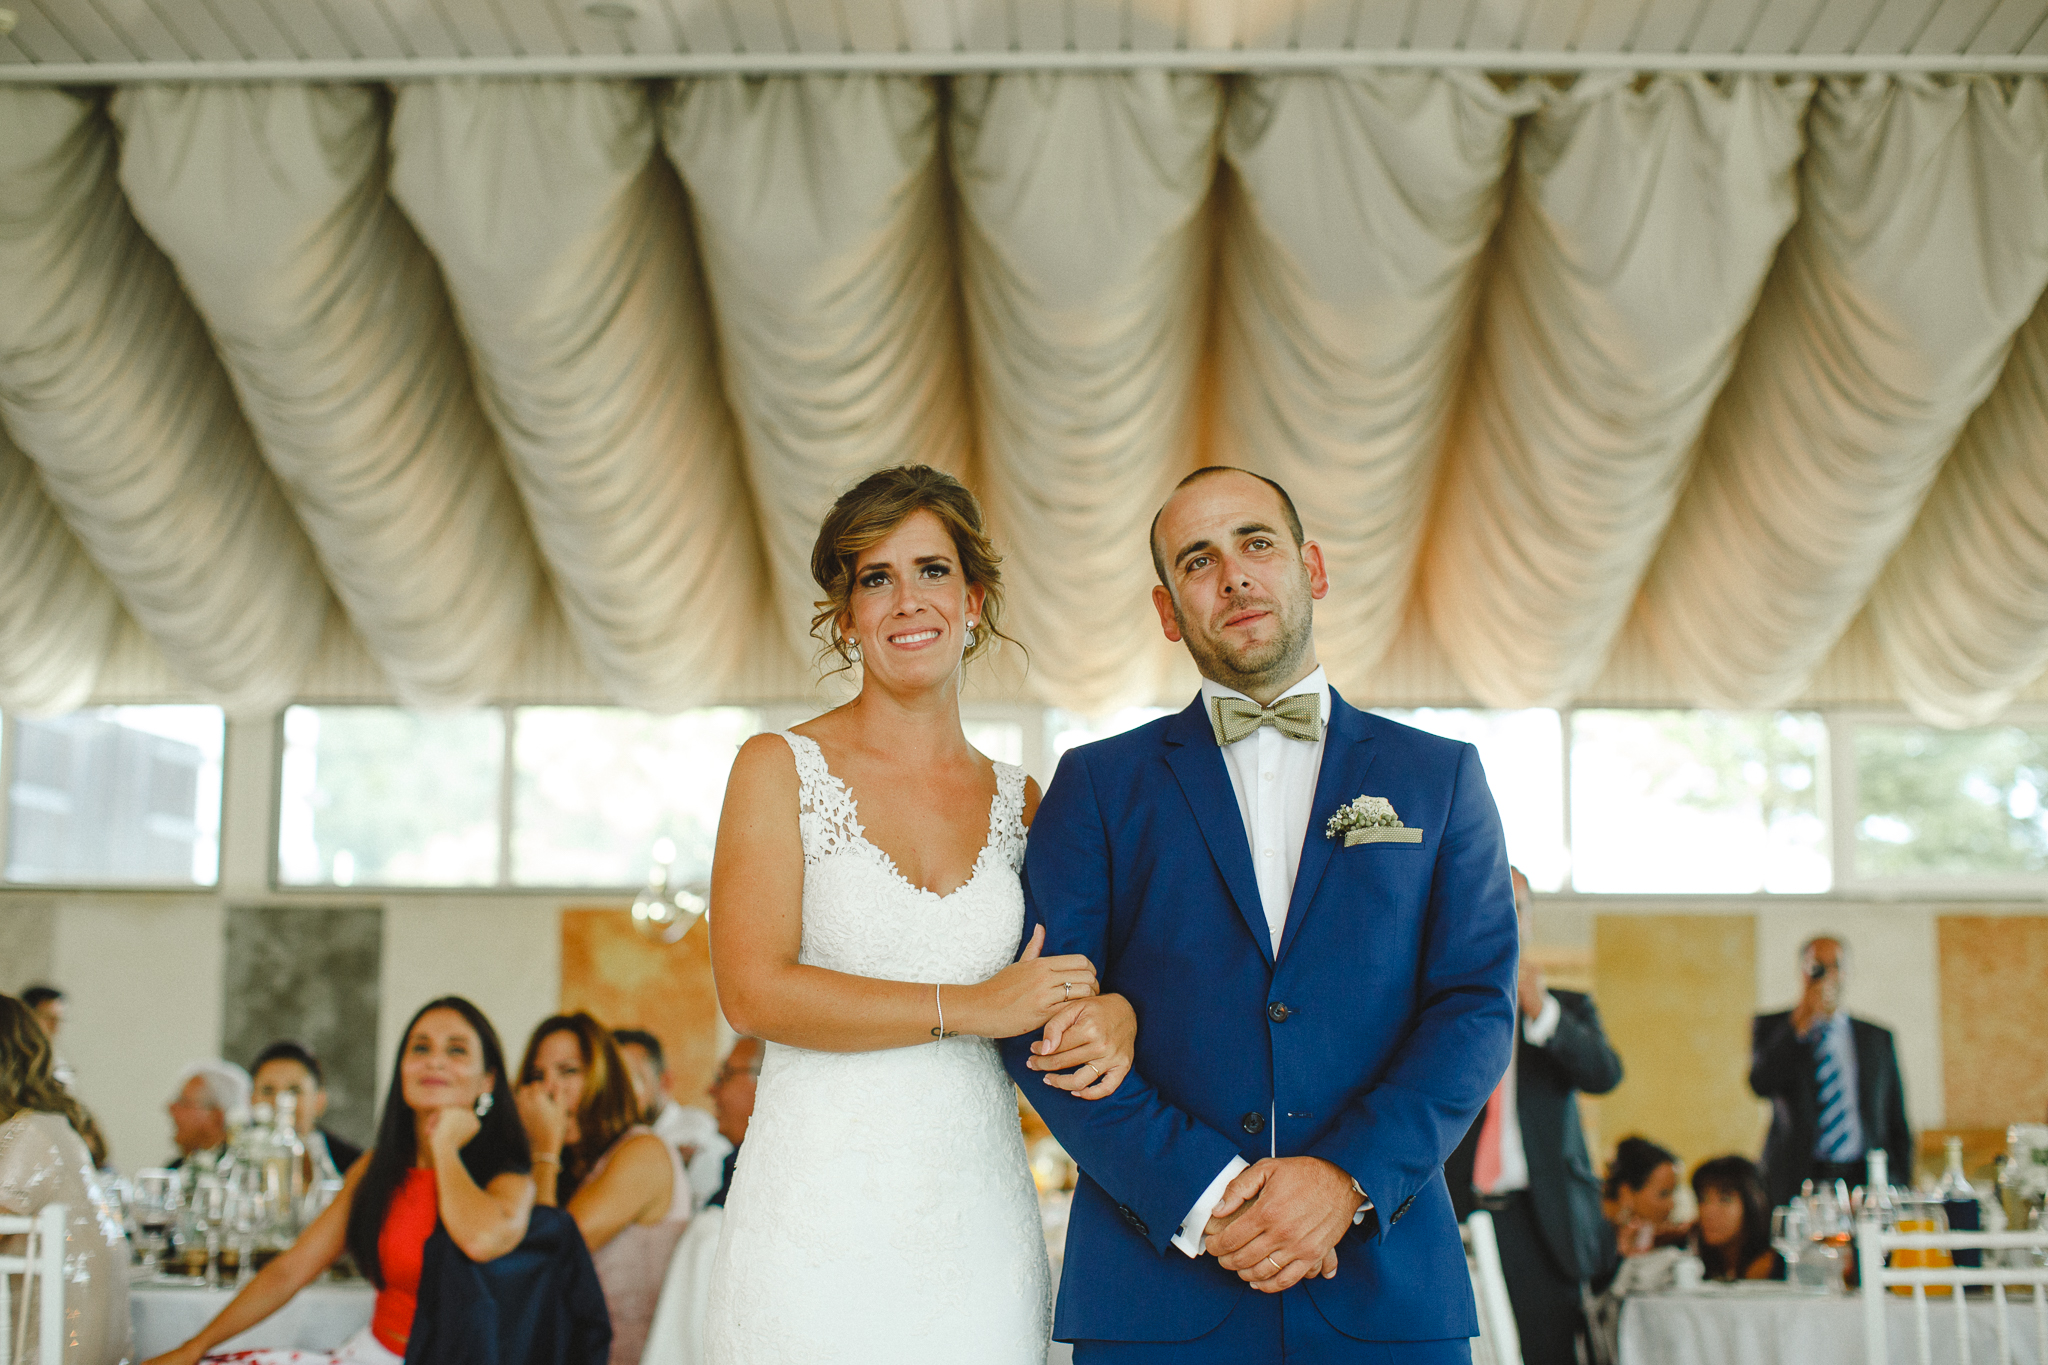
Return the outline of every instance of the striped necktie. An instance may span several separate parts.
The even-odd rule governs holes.
[[[1819,1106],[1819,1133],[1815,1154],[1819,1160],[1834,1162],[1849,1162],[1861,1154],[1852,1148],[1853,1103],[1834,1042],[1833,1031],[1836,1025],[1831,1021],[1820,1032],[1817,1062],[1817,1075]]]

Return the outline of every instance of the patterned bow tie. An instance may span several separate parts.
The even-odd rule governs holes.
[[[1315,693],[1302,693],[1281,698],[1271,706],[1263,707],[1246,698],[1223,696],[1214,698],[1212,704],[1212,725],[1219,746],[1226,746],[1252,735],[1261,727],[1270,725],[1286,737],[1312,743],[1321,738],[1320,698]]]

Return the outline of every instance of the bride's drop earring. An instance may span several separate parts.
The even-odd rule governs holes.
[[[488,1090],[480,1094],[474,1105],[474,1112],[480,1121],[489,1115],[494,1105],[494,1093]]]
[[[967,648],[973,648],[976,643],[977,637],[975,627],[976,623],[969,619],[965,633],[965,644]]]
[[[849,662],[858,663],[862,661],[862,653],[858,639],[853,637],[847,637],[846,642]]]

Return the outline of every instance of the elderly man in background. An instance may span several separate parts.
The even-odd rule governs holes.
[[[718,1184],[705,1200],[707,1206],[723,1207],[742,1143],[746,1134],[754,1107],[765,1046],[759,1038],[741,1037],[734,1044],[713,1081],[710,1092],[717,1108],[718,1131],[725,1148],[717,1163]],[[694,1168],[691,1173],[694,1184],[698,1177]],[[704,1160],[708,1153],[700,1153],[698,1160]]]
[[[1849,1015],[1842,1006],[1850,959],[1847,945],[1835,935],[1821,935],[1802,944],[1800,959],[1804,984],[1800,1001],[1792,1010],[1757,1016],[1753,1026],[1750,1087],[1774,1107],[1762,1162],[1770,1204],[1785,1205],[1805,1180],[1863,1182],[1869,1151],[1886,1150],[1893,1183],[1912,1183],[1914,1151],[1893,1037],[1889,1029]]]
[[[281,1095],[291,1094],[294,1098],[296,1128],[305,1146],[308,1177],[312,1180],[341,1180],[363,1150],[319,1125],[329,1106],[329,1096],[324,1083],[324,1069],[316,1055],[300,1043],[288,1039],[273,1042],[260,1051],[252,1064],[253,1103],[276,1108]]]
[[[1523,949],[1519,962],[1517,1043],[1507,1073],[1445,1167],[1446,1182],[1461,1221],[1476,1207],[1491,1212],[1524,1359],[1531,1365],[1573,1365],[1584,1318],[1582,1305],[1587,1282],[1600,1278],[1615,1258],[1614,1239],[1601,1211],[1600,1188],[1581,1125],[1576,1094],[1607,1094],[1622,1078],[1622,1063],[1606,1038],[1594,1001],[1583,993],[1550,989],[1528,948],[1532,935],[1533,901],[1528,881],[1519,869],[1510,869]]]
[[[631,1027],[613,1031],[614,1040],[631,1073],[635,1089],[647,1112],[647,1123],[659,1137],[679,1151],[690,1179],[697,1206],[719,1187],[718,1169],[727,1148],[719,1136],[717,1122],[707,1110],[682,1104],[673,1097],[661,1042],[652,1032]],[[700,1167],[696,1163],[697,1156],[715,1147],[718,1151]]]
[[[190,1063],[180,1074],[173,1087],[167,1109],[174,1126],[173,1140],[179,1153],[168,1165],[174,1169],[193,1159],[206,1167],[220,1158],[228,1141],[230,1124],[246,1117],[253,1086],[249,1074],[225,1059],[213,1058]]]

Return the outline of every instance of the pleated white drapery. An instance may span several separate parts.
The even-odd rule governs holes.
[[[1502,179],[1515,146],[1515,120],[1535,103],[1528,95],[1504,95],[1475,74],[1414,72],[1363,78],[1264,78],[1240,88],[1231,102],[1223,147],[1231,170],[1220,274],[1223,297],[1217,320],[1218,460],[1253,467],[1303,494],[1298,507],[1306,532],[1323,547],[1332,579],[1343,587],[1317,609],[1318,654],[1339,677],[1366,678],[1395,643],[1406,613],[1446,428],[1453,412],[1486,247],[1499,219]]]
[[[92,699],[192,696],[263,708],[294,696],[613,701],[657,710],[809,693],[812,536],[835,495],[874,467],[915,459],[957,471],[982,494],[1005,563],[1012,651],[980,691],[1085,710],[1185,700],[1191,671],[1154,620],[1146,527],[1168,489],[1202,461],[1241,463],[1289,485],[1335,580],[1317,615],[1320,653],[1337,685],[1364,702],[1768,705],[1902,700],[1936,723],[1973,724],[2048,687],[2048,88],[2035,79],[1586,78],[1567,90],[1448,72],[1233,77],[1156,73],[419,82],[390,91],[346,86],[132,87],[103,103],[51,89],[0,93],[0,706],[55,709]]]
[[[40,480],[82,546],[171,664],[190,684],[237,705],[275,705],[293,694],[319,646],[331,598],[300,524],[262,461],[226,376],[169,263],[138,226],[118,185],[116,138],[102,110],[56,91],[11,87],[0,95],[0,269],[0,414],[17,444],[35,461]]]
[[[188,293],[201,309],[261,448],[319,553],[322,568],[356,629],[406,701],[449,704],[488,698],[517,656],[540,583],[534,549],[497,441],[479,406],[433,259],[385,192],[386,132],[382,96],[356,86],[157,86],[126,88],[112,104],[122,135],[121,183],[144,226],[172,258]]]

